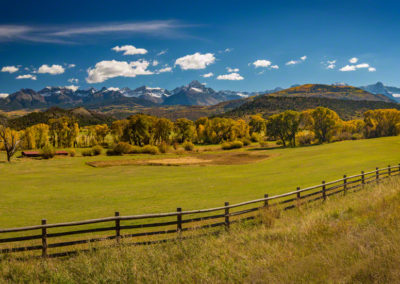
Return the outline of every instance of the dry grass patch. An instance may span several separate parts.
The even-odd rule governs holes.
[[[250,152],[232,152],[226,153],[204,154],[194,154],[189,156],[185,156],[173,158],[150,159],[122,160],[99,161],[87,162],[86,164],[93,167],[104,167],[123,166],[134,165],[161,166],[167,166],[212,165],[230,165],[245,164],[257,162],[268,158],[271,156],[266,154],[261,151],[249,153]]]

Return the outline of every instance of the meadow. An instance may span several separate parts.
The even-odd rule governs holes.
[[[125,215],[174,211],[178,206],[185,210],[221,206],[226,200],[232,203],[260,198],[266,193],[272,195],[294,190],[297,186],[304,187],[339,178],[344,174],[353,174],[373,169],[377,166],[383,167],[400,163],[400,137],[391,137],[341,142],[297,148],[272,148],[256,150],[268,154],[268,159],[248,164],[189,166],[119,166],[100,168],[89,167],[86,162],[115,160],[148,159],[150,155],[142,155],[79,157],[60,157],[50,160],[14,159],[12,163],[0,163],[0,223],[2,228],[39,224],[44,217],[50,223],[112,216],[116,210]],[[176,157],[176,154],[162,154],[150,158]],[[254,148],[245,148],[226,152],[241,151],[254,151]],[[222,151],[215,148],[209,154],[220,154]],[[5,161],[3,154],[0,160]]]

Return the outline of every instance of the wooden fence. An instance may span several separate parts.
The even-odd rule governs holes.
[[[377,182],[383,179],[400,174],[400,164],[396,166],[390,166],[372,171],[350,176],[344,176],[340,179],[301,189],[299,187],[294,191],[283,194],[272,196],[265,194],[263,198],[235,204],[224,203],[224,206],[213,208],[185,211],[178,207],[175,212],[127,216],[122,216],[116,211],[115,216],[74,222],[47,224],[46,220],[41,220],[41,225],[4,229],[0,229],[0,253],[4,254],[21,252],[32,253],[32,256],[53,257],[70,255],[81,251],[85,251],[93,248],[85,249],[80,246],[88,245],[102,241],[110,241],[116,245],[123,241],[128,244],[128,240],[133,240],[129,244],[140,245],[164,242],[177,239],[198,236],[198,229],[219,231],[217,227],[224,227],[229,231],[230,224],[245,220],[255,219],[261,209],[267,210],[273,206],[283,210],[290,209],[305,203],[320,200],[325,201],[327,197],[341,193],[345,194],[350,190],[361,188],[368,183]],[[73,246],[73,250],[67,251],[62,251],[63,247]],[[176,234],[173,238],[166,239],[163,235]],[[74,239],[75,235],[86,235],[86,238]],[[65,230],[71,226],[75,230]],[[23,242],[19,247],[14,244]],[[35,232],[36,234],[25,234]],[[92,234],[88,238],[87,234]]]

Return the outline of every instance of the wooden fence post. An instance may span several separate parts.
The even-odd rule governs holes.
[[[266,199],[264,202],[264,207],[267,208],[268,208],[269,204],[268,203],[268,199],[269,195],[268,194],[264,194],[264,198]]]
[[[42,228],[42,257],[47,257],[47,230],[46,228]],[[41,222],[42,225],[46,225],[47,222],[46,219],[42,219]]]
[[[297,187],[296,189],[297,193],[296,194],[297,202],[297,206],[300,206],[301,195],[300,191],[300,187]]]
[[[326,188],[325,181],[322,181],[322,191],[323,201],[327,200],[326,199]]]
[[[343,177],[343,184],[344,194],[346,194],[347,190],[347,177],[345,174]]]
[[[361,171],[362,176],[361,177],[361,181],[363,186],[365,183],[365,176],[364,171]]]
[[[182,208],[177,208],[178,215],[177,216],[177,232],[180,234],[182,230],[182,216],[181,211],[182,213]]]
[[[229,202],[225,202],[224,207],[225,205],[225,228],[228,232],[230,226],[229,213]]]
[[[388,165],[388,176],[391,176],[391,167],[392,166]]]
[[[379,181],[379,169],[380,168],[376,167],[376,178],[377,184]]]
[[[115,222],[116,239],[116,240],[119,244],[120,238],[120,219],[116,219]],[[115,212],[115,217],[119,217],[120,215],[120,213],[119,212]]]
[[[398,165],[398,172],[400,172],[400,162]]]

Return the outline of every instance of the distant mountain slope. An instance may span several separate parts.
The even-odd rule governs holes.
[[[373,109],[387,109],[392,108],[400,110],[400,105],[396,103],[382,101],[364,100],[335,99],[320,97],[281,96],[273,96],[266,95],[248,99],[240,106],[228,112],[223,116],[234,117],[242,117],[260,113],[267,116],[287,110],[295,110],[300,111],[314,108],[321,106],[329,108],[337,112],[342,119],[351,119],[357,117],[362,117],[362,115],[366,110]]]
[[[16,118],[9,119],[9,125],[16,129],[21,129],[40,123],[48,123],[49,119],[58,118],[65,116],[73,118],[78,122],[80,126],[84,126],[98,124],[111,124],[115,119],[114,117],[94,111],[91,111],[81,107],[73,109],[67,110],[56,107],[54,107],[45,111],[33,112],[23,116]]]
[[[393,100],[395,100],[400,103],[400,88],[396,87],[386,86],[381,82],[378,82],[375,84],[365,86],[361,86],[360,88],[371,93],[376,94],[380,94],[384,95]]]
[[[350,86],[330,85],[316,84],[307,84],[299,86],[293,87],[284,90],[269,94],[269,96],[285,96],[308,97],[320,97],[334,99],[355,100],[376,101],[393,102],[395,101],[389,98],[384,95],[378,94],[373,94],[359,88],[354,87]]]

